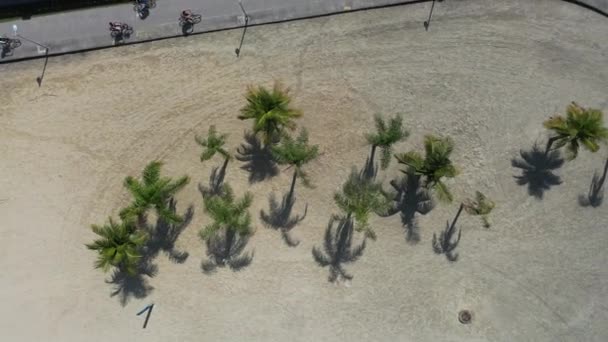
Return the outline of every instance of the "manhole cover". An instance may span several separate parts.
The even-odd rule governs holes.
[[[468,324],[471,322],[472,318],[472,314],[470,311],[466,310],[463,310],[459,312],[458,316],[458,320],[463,324]]]

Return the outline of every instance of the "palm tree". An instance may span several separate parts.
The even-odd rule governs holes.
[[[224,245],[222,257],[215,261],[222,264],[229,261],[230,257],[240,253],[242,249],[238,243],[235,243],[252,234],[251,221],[251,216],[248,210],[252,203],[253,199],[252,194],[248,192],[240,199],[236,199],[232,189],[228,184],[224,184],[221,193],[216,196],[206,197],[204,200],[205,212],[209,214],[214,221],[199,232],[203,240],[207,241],[208,248],[215,245],[214,249],[218,249],[217,242],[220,241]],[[224,230],[225,238],[217,236],[217,232]],[[235,246],[238,247],[236,253],[234,253]]]
[[[548,139],[546,151],[547,153],[555,142],[556,149],[566,146],[568,152],[567,159],[572,160],[577,157],[579,148],[581,145],[586,149],[592,152],[599,151],[599,143],[608,139],[608,128],[603,126],[603,115],[601,111],[597,109],[587,108],[582,107],[573,101],[567,108],[566,114],[565,118],[560,115],[552,117],[543,123],[544,127],[550,130],[554,135]]]
[[[128,207],[121,210],[120,217],[124,220],[136,218],[142,219],[148,209],[154,208],[158,216],[169,223],[180,223],[183,219],[168,207],[169,200],[189,182],[189,176],[184,176],[175,181],[170,178],[160,176],[160,170],[163,164],[159,161],[153,161],[147,165],[143,171],[141,181],[130,176],[126,177],[123,185],[130,191],[134,198],[133,203]]]
[[[217,193],[220,189],[226,174],[226,170],[228,163],[232,158],[231,153],[224,149],[224,147],[228,134],[218,134],[214,126],[210,126],[207,137],[195,136],[195,141],[204,149],[200,156],[201,162],[209,160],[216,154],[221,154],[224,158],[224,163],[220,169],[214,168],[210,180],[210,189],[205,189],[204,193],[209,194]]]
[[[347,273],[342,264],[347,263],[351,263],[355,261],[362,255],[365,248],[365,240],[358,246],[352,246],[353,230],[352,220],[345,218],[340,218],[336,229],[333,228],[335,222],[338,218],[332,217],[325,232],[323,248],[324,252],[314,247],[312,250],[313,257],[318,264],[323,267],[330,266],[329,282],[333,282],[340,277],[346,280],[350,280],[354,277]]]
[[[221,154],[224,158],[226,163],[232,159],[232,155],[226,150],[224,148],[228,134],[219,134],[216,130],[215,126],[211,125],[209,128],[207,137],[195,136],[195,141],[204,149],[200,156],[201,162],[209,160],[216,154]]]
[[[303,165],[315,159],[319,153],[319,149],[318,145],[308,145],[308,134],[306,129],[302,129],[298,137],[294,139],[288,135],[285,135],[280,144],[272,147],[271,151],[276,162],[280,165],[290,165],[290,167],[295,167],[288,199],[292,198],[297,177],[301,178],[304,185],[308,187],[312,187],[306,173],[302,169]]]
[[[290,106],[291,99],[289,95],[289,89],[283,87],[277,81],[271,91],[262,86],[256,87],[249,87],[246,94],[247,105],[241,109],[241,114],[237,117],[242,120],[250,119],[254,120],[253,130],[255,134],[261,134],[265,145],[269,145],[286,128],[294,130],[296,125],[294,119],[301,117],[303,112]]]
[[[382,215],[386,214],[391,207],[390,202],[380,183],[373,181],[362,176],[353,168],[348,179],[342,188],[342,191],[334,193],[334,199],[339,208],[346,213],[348,220],[351,220],[353,215],[356,222],[356,230],[364,232],[366,236],[373,240],[377,237],[375,233],[368,223],[369,215],[372,212]]]
[[[478,215],[481,217],[483,224],[485,228],[489,228],[491,225],[489,221],[488,216],[495,206],[495,203],[484,195],[484,194],[476,190],[475,196],[475,200],[468,199],[463,203],[464,209],[468,214],[473,215]]]
[[[109,223],[102,226],[92,225],[93,232],[101,237],[92,243],[85,246],[89,249],[97,251],[98,255],[98,259],[95,263],[95,268],[101,268],[106,273],[111,267],[115,267],[122,271],[126,271],[130,275],[135,275],[137,270],[138,263],[141,257],[141,249],[148,238],[144,232],[136,229],[132,222],[124,222],[118,223],[109,218]]]
[[[417,175],[424,176],[425,180],[424,186],[430,190],[434,190],[440,200],[446,202],[451,202],[453,197],[446,185],[442,181],[443,177],[452,178],[458,174],[457,170],[449,158],[454,148],[454,142],[448,137],[444,138],[428,135],[424,137],[425,157],[414,151],[396,155],[395,156],[399,163],[412,167]],[[407,173],[408,169],[401,172]]]
[[[366,136],[368,142],[372,147],[370,159],[370,165],[373,165],[374,161],[375,151],[377,147],[381,147],[381,167],[384,171],[388,167],[391,159],[392,151],[392,145],[400,141],[404,140],[409,136],[409,132],[403,127],[403,119],[399,114],[392,118],[391,117],[387,126],[387,124],[381,115],[377,114],[374,118],[377,133],[371,133]]]

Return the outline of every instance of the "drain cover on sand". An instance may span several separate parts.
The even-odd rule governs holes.
[[[458,320],[463,324],[468,324],[471,322],[472,318],[472,314],[470,311],[466,310],[463,310],[458,313]]]

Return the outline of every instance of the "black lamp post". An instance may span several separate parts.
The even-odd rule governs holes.
[[[240,42],[239,47],[235,49],[236,56],[238,57],[240,56],[240,52],[242,47],[245,35],[248,25],[249,17],[244,8],[241,0],[239,0],[238,3],[243,13],[245,21],[245,25],[244,28]]]
[[[433,0],[432,3],[431,9],[427,21],[424,21],[424,26],[426,31],[428,31],[428,30],[432,16],[432,15],[436,0]],[[444,0],[437,0],[438,2],[442,2]]]
[[[40,87],[45,74],[46,67],[48,62],[48,55],[49,49],[48,47],[30,39],[18,34],[18,28],[16,24],[13,24],[13,35],[27,41],[32,43],[40,47],[44,48],[45,54],[45,61],[41,75],[36,78],[36,80],[39,86]]]

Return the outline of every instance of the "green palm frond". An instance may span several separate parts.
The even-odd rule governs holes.
[[[488,216],[495,207],[495,203],[490,199],[480,192],[476,191],[474,200],[469,199],[465,200],[464,204],[464,208],[467,213],[471,215],[479,215],[482,219],[485,228],[489,228],[490,226]]]
[[[440,201],[451,202],[453,198],[449,190],[442,179],[455,177],[458,173],[456,168],[450,159],[450,156],[454,149],[454,142],[448,137],[439,137],[431,135],[427,135],[424,139],[424,144],[425,156],[413,151],[396,155],[395,156],[399,163],[409,166],[401,172],[408,173],[410,166],[416,175],[424,176],[425,180],[425,187],[434,191]]]
[[[389,210],[391,204],[387,195],[382,188],[381,184],[363,177],[353,168],[348,179],[344,184],[341,191],[334,194],[334,199],[338,207],[344,212],[353,216],[355,220],[357,230],[365,232],[368,237],[372,238],[376,236],[368,223],[369,213],[384,214]]]
[[[550,118],[543,123],[544,127],[553,132],[548,147],[553,143],[553,147],[556,149],[566,146],[568,152],[567,159],[572,160],[577,157],[580,145],[591,152],[597,152],[599,149],[599,143],[608,141],[608,128],[604,127],[603,120],[603,114],[599,109],[585,108],[580,106],[573,101],[567,108],[565,117],[558,115]]]
[[[229,160],[232,158],[231,154],[223,148],[225,144],[229,134],[221,134],[217,132],[215,126],[210,126],[206,137],[195,136],[195,141],[204,149],[200,156],[201,161],[206,161],[210,159],[217,153],[221,154],[225,158]]]
[[[200,233],[201,237],[205,240],[209,239],[219,230],[223,228],[235,231],[242,235],[248,235],[252,233],[251,224],[251,217],[248,210],[252,203],[253,199],[253,195],[248,192],[240,199],[235,198],[232,188],[228,184],[224,184],[220,195],[205,197],[204,201],[205,211],[212,218],[213,222],[204,228]]]
[[[319,145],[308,145],[308,133],[306,129],[302,128],[299,135],[295,139],[285,133],[283,138],[279,144],[272,146],[271,151],[276,162],[280,165],[289,165],[295,167],[296,176],[301,178],[305,186],[311,186],[310,181],[307,177],[307,174],[301,169],[304,165],[317,158],[319,154]]]
[[[381,114],[376,114],[374,118],[376,128],[376,132],[367,134],[366,136],[367,140],[370,145],[380,147],[382,152],[381,157],[381,168],[384,170],[389,166],[392,153],[392,146],[396,143],[405,139],[409,136],[409,132],[403,127],[403,120],[401,115],[396,115],[392,118],[389,119],[388,126]]]
[[[133,197],[133,202],[127,207],[121,210],[120,217],[126,221],[134,221],[133,217],[140,217],[145,214],[148,210],[154,208],[158,216],[170,223],[176,223],[181,222],[181,218],[173,213],[168,209],[167,204],[169,200],[179,191],[189,183],[189,177],[185,176],[174,181],[170,178],[160,176],[160,170],[163,164],[158,161],[153,161],[147,165],[142,173],[143,184],[138,180],[130,176],[125,178],[124,185]]]
[[[105,272],[114,267],[125,270],[130,274],[135,274],[136,267],[138,262],[141,257],[141,249],[147,240],[147,236],[144,232],[136,230],[133,224],[129,222],[124,222],[118,223],[109,218],[109,223],[102,226],[94,225],[91,226],[93,232],[100,237],[90,244],[86,244],[87,248],[98,252],[98,257],[95,263],[95,268],[100,268]]]
[[[254,133],[262,135],[265,144],[272,142],[273,138],[281,134],[285,128],[292,130],[296,127],[294,120],[302,116],[302,111],[291,107],[291,99],[289,95],[289,89],[283,88],[281,84],[276,82],[271,92],[263,86],[255,87],[249,86],[245,96],[247,103],[241,110],[241,114],[237,117],[242,120],[253,119],[254,121],[253,127]]]

